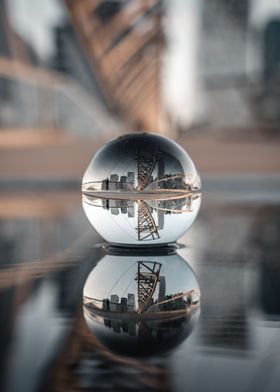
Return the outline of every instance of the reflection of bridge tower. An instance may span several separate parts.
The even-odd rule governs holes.
[[[158,229],[156,225],[149,207],[147,205],[144,201],[140,200],[138,203],[138,225],[136,229],[137,229],[138,235],[138,240],[145,240],[151,237],[150,239],[155,239],[159,238],[159,236]]]
[[[140,151],[138,151],[137,164],[137,171],[138,185],[137,189],[139,190],[143,190],[149,183],[157,161],[157,154],[150,154],[145,152],[143,155]]]
[[[137,159],[137,171],[138,185],[137,189],[142,190],[146,188],[153,179],[152,174],[154,170],[157,162],[158,164],[158,173],[157,175],[158,179],[163,178],[165,170],[164,160],[161,151],[156,151],[146,152],[143,147],[141,152],[139,148]]]
[[[138,313],[140,314],[146,311],[151,303],[153,294],[154,294],[157,285],[159,281],[159,277],[161,266],[161,264],[157,262],[147,261],[138,261],[138,271],[135,280],[137,280],[138,292]]]
[[[153,179],[152,175],[155,168],[157,161],[158,163],[158,177],[164,175],[164,162],[159,151],[155,151],[150,153],[144,152],[139,149],[138,151],[137,164],[137,174],[138,184],[137,189],[142,190],[146,188]],[[138,201],[138,225],[137,229],[138,235],[138,240],[144,240],[150,237],[153,239],[159,238],[158,228],[155,223],[154,219],[149,208],[144,201]],[[161,218],[160,223],[161,228],[163,227],[163,223]]]

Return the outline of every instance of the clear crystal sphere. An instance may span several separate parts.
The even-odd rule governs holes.
[[[83,309],[85,320],[90,331],[108,348],[114,352],[125,355],[155,355],[172,350],[183,342],[187,338],[199,316],[200,308],[200,292],[197,280],[192,270],[186,262],[176,253],[172,255],[143,256],[118,254],[117,255],[107,254],[96,266],[89,275],[84,286],[83,295]]]
[[[83,204],[84,210],[91,224],[106,241],[117,244],[132,245],[154,245],[175,242],[193,223],[200,207],[201,199],[201,184],[200,177],[189,155],[175,142],[165,137],[155,134],[144,133],[140,134],[130,134],[114,139],[101,148],[92,159],[84,175],[82,184]]]

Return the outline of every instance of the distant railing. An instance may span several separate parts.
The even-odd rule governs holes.
[[[27,128],[59,130],[63,130],[71,133],[91,136],[95,136],[105,132],[111,133],[118,132],[118,124],[116,120],[112,118],[106,109],[94,95],[89,93],[80,85],[71,78],[58,73],[41,69],[41,68],[0,57],[0,128]]]

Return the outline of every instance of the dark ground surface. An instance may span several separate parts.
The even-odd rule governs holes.
[[[86,327],[81,310],[83,285],[89,273],[104,254],[104,249],[95,246],[101,240],[90,227],[82,210],[79,192],[74,190],[11,189],[9,193],[1,191],[0,230],[1,265],[0,274],[0,348],[0,390],[9,392],[24,391],[164,391],[216,391],[259,391],[278,392],[280,377],[280,317],[279,294],[280,280],[279,247],[280,222],[279,215],[279,176],[236,176],[232,179],[213,175],[204,177],[204,190],[202,208],[194,225],[179,242],[185,245],[178,252],[194,270],[201,288],[202,297],[200,318],[189,337],[170,353],[144,359],[128,358],[108,351]]]

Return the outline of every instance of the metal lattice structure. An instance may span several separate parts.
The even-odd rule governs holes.
[[[161,263],[150,261],[138,261],[138,270],[136,278],[137,282],[138,296],[138,313],[141,314],[146,311],[151,304],[152,298],[160,278]]]
[[[119,110],[127,121],[136,129],[142,128],[159,130],[160,126],[159,114],[160,110],[160,61],[163,39],[161,19],[163,5],[161,0],[132,0],[128,1],[122,0],[65,0],[75,30],[84,48],[90,64],[100,83],[101,90],[107,99],[108,103]]]
[[[138,190],[142,190],[146,188],[146,187],[150,182],[151,177],[155,167],[157,160],[156,154],[142,154],[138,151],[137,166],[137,174],[138,184],[137,188]]]
[[[138,201],[138,223],[137,227],[138,239],[139,241],[143,240],[152,239],[156,239],[160,237],[158,232],[158,228],[156,225],[149,206],[143,201]]]
[[[136,229],[138,234],[138,240],[142,240],[155,239],[159,238],[158,227],[157,227],[149,207],[143,200],[138,200],[138,224]],[[140,150],[138,150],[137,163],[137,175],[138,183],[137,190],[144,190],[151,181],[153,172],[155,168],[157,161],[158,152],[148,153],[142,153],[143,148]]]

